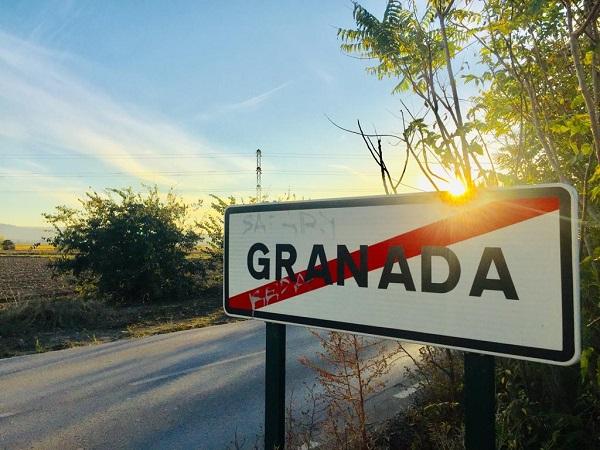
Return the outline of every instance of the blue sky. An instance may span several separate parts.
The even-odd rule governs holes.
[[[370,131],[398,132],[400,100],[390,94],[395,80],[378,80],[364,72],[365,63],[342,54],[335,28],[352,26],[352,2],[345,0],[289,2],[284,1],[54,1],[7,1],[0,12],[0,224],[43,225],[41,214],[60,204],[73,205],[86,190],[156,183],[162,191],[172,187],[188,200],[205,199],[209,193],[247,197],[255,192],[255,149],[263,151],[263,190],[273,198],[289,190],[301,199],[382,194],[375,164],[370,160],[359,137],[346,134],[331,125],[325,115],[350,128],[359,117]],[[403,162],[401,152],[388,145],[392,170]],[[385,1],[362,2],[372,11],[381,15]],[[414,170],[405,182],[421,189],[425,185]]]

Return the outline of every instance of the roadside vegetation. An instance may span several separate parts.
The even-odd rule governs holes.
[[[210,215],[197,224],[189,213],[200,205],[189,205],[173,194],[160,195],[156,188],[149,188],[144,192],[136,193],[129,189],[110,189],[103,193],[89,192],[81,202],[81,209],[57,207],[55,212],[44,215],[56,231],[46,244],[17,245],[0,253],[0,357],[51,350],[130,337],[139,337],[212,325],[228,321],[222,310],[221,270],[222,256],[218,249],[221,244],[212,240],[222,233],[222,213],[227,203],[215,196]]]
[[[90,192],[80,202],[81,208],[57,207],[55,213],[44,214],[45,219],[53,226],[55,234],[48,242],[57,249],[58,258],[52,260],[51,265],[59,273],[72,275],[78,290],[82,295],[96,297],[113,304],[155,303],[161,301],[173,301],[189,298],[199,286],[199,281],[193,276],[202,260],[185,258],[197,247],[201,237],[192,225],[187,223],[192,206],[186,204],[170,191],[163,200],[154,186],[144,193],[136,193],[129,189],[110,189],[103,193]]]

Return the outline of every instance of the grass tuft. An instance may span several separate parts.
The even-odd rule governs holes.
[[[54,331],[58,329],[81,329],[93,327],[110,320],[115,312],[102,302],[97,300],[76,298],[42,298],[4,304],[0,310],[0,336],[8,337],[22,335],[30,331]]]

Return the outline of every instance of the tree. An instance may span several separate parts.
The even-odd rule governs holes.
[[[222,277],[223,273],[224,216],[226,208],[231,205],[235,205],[237,200],[232,195],[225,200],[211,193],[212,200],[208,214],[205,217],[198,225],[203,234],[206,241],[205,245],[202,250],[203,256],[201,267],[203,277],[206,281],[207,287],[221,286],[223,281]]]
[[[408,156],[412,156],[434,189],[438,190],[438,183],[447,183],[456,177],[469,189],[475,184],[495,184],[495,177],[481,165],[480,159],[484,154],[485,145],[480,136],[465,119],[463,102],[459,97],[456,77],[455,60],[469,38],[468,34],[454,23],[455,17],[470,17],[469,11],[456,8],[453,1],[430,1],[422,9],[413,1],[404,3],[397,0],[389,0],[381,21],[356,2],[354,6],[355,29],[338,29],[338,35],[343,42],[342,49],[350,54],[356,54],[359,58],[378,61],[375,66],[368,68],[369,72],[380,77],[397,77],[399,82],[393,92],[399,94],[409,90],[420,99],[425,107],[414,112],[403,103],[402,118],[403,132],[396,137],[403,143]],[[440,164],[439,170],[432,169],[431,163]],[[477,168],[474,179],[472,164]]]
[[[205,249],[206,254],[213,258],[222,260],[223,256],[224,226],[224,217],[225,211],[228,206],[235,205],[237,200],[232,195],[225,200],[211,193],[212,200],[210,207],[210,212],[204,220],[197,225],[204,233],[208,239]]]
[[[13,241],[6,239],[7,240],[2,240],[2,249],[5,250],[15,250],[15,245]]]
[[[600,2],[592,0],[587,0],[580,2],[569,0],[563,0],[569,36],[569,46],[573,63],[577,76],[578,84],[583,98],[590,123],[590,128],[597,160],[600,162],[600,36],[598,22],[600,15]],[[582,49],[585,55],[582,59]]]
[[[356,3],[354,11],[357,29],[339,31],[343,50],[379,62],[370,70],[377,75],[399,77],[396,93],[411,92],[423,101],[424,112],[409,111],[402,100],[402,132],[378,136],[378,147],[374,156],[380,169],[385,172],[388,162],[383,157],[380,138],[397,136],[407,153],[416,159],[435,189],[444,171],[466,170],[465,157],[475,164],[475,185],[540,183],[562,181],[573,185],[579,191],[581,254],[582,357],[579,367],[560,368],[510,360],[500,360],[497,375],[498,397],[497,425],[499,448],[597,448],[599,444],[600,388],[600,254],[600,170],[599,166],[600,108],[600,2],[591,0],[486,0],[477,4],[471,1],[432,0],[422,4],[389,0],[382,20],[378,19]],[[426,394],[431,394],[437,385],[442,391],[451,391],[454,364],[444,365],[444,351],[432,349],[427,354],[429,365],[415,360],[419,378],[430,379],[433,369],[444,375],[435,382],[426,384]],[[455,90],[459,88],[456,77],[461,71],[463,83],[476,83],[480,93],[471,99],[461,124],[458,113]],[[478,64],[472,68],[465,62],[457,72],[451,70],[458,54],[466,49],[477,52]],[[431,395],[415,415],[424,417],[447,401],[438,395]],[[429,167],[426,158],[435,156],[442,169],[436,172]],[[481,171],[479,161],[485,153],[492,172]],[[360,131],[372,155],[374,147],[369,136]],[[420,443],[431,427],[427,424],[417,436]],[[452,415],[446,415],[436,420],[453,422]],[[395,178],[387,172],[387,185]],[[405,113],[411,118],[410,123],[404,123]]]
[[[508,448],[524,448],[528,443],[547,448],[597,448],[600,431],[597,418],[600,413],[600,306],[597,300],[600,290],[600,273],[598,265],[600,246],[598,199],[600,192],[597,146],[600,44],[597,31],[599,2],[581,1],[524,2],[487,0],[482,9],[481,26],[473,32],[481,46],[482,62],[488,66],[491,83],[475,101],[484,113],[487,132],[500,143],[498,161],[506,183],[536,183],[559,180],[572,184],[579,193],[580,209],[582,350],[580,365],[567,368],[543,367],[522,362],[506,361],[499,376],[498,421],[501,442]]]
[[[194,250],[201,236],[187,224],[187,215],[191,207],[170,191],[162,200],[156,186],[143,193],[135,193],[131,188],[119,189],[107,189],[105,193],[89,192],[80,201],[81,209],[58,206],[55,213],[44,214],[45,219],[54,227],[56,234],[47,241],[57,248],[61,256],[53,265],[59,271],[73,273],[82,288],[91,288],[93,292],[118,303],[152,302],[180,298],[189,295],[193,286],[192,276],[194,264],[185,257]]]

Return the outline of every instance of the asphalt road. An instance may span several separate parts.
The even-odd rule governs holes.
[[[232,446],[235,435],[250,448],[261,434],[264,415],[264,323],[257,321],[246,321],[200,329],[21,357],[0,360],[0,449],[225,449]],[[295,392],[296,404],[301,407],[304,385],[314,383],[314,374],[296,361],[300,355],[313,355],[319,347],[315,338],[304,328],[287,326],[286,390]],[[407,395],[393,386],[370,401],[372,409],[382,415],[395,408]],[[400,363],[391,378],[399,382],[402,370]]]

